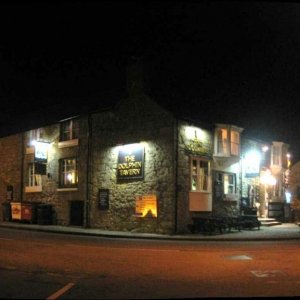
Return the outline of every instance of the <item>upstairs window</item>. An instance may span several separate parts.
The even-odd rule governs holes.
[[[272,149],[273,150],[272,153],[272,161],[273,165],[278,165],[276,166],[280,165],[280,155],[281,155],[280,151],[280,147],[278,146],[273,146]]]
[[[42,140],[44,135],[44,131],[43,128],[39,128],[37,129],[33,129],[29,131],[28,138],[28,146],[30,147],[34,141],[40,141]]]
[[[239,155],[240,143],[240,134],[236,131],[232,130],[231,133],[231,155],[235,155],[237,156]]]
[[[227,129],[218,129],[217,136],[217,153],[223,155],[229,155],[228,142],[228,134]]]
[[[77,160],[76,158],[75,158],[65,158],[67,159],[62,159],[59,161],[60,175],[60,186],[63,187],[76,187],[78,182]]]
[[[68,120],[61,123],[60,134],[60,140],[63,141],[67,141],[71,140],[78,139],[79,128],[77,119],[70,119],[72,120]]]
[[[240,132],[231,128],[231,126],[227,126],[223,128],[218,128],[216,131],[215,141],[216,143],[215,150],[215,154],[221,156],[225,156],[227,157],[231,155],[234,156],[239,156],[240,152]]]
[[[209,161],[198,158],[192,158],[191,161],[191,191],[210,192],[211,186],[210,181],[211,183],[210,172],[210,163]]]

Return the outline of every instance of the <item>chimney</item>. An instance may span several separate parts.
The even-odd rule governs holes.
[[[127,67],[127,93],[131,95],[134,94],[140,94],[144,92],[144,79],[142,58],[136,57],[131,57],[129,63]]]

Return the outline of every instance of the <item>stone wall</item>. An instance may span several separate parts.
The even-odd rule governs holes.
[[[0,200],[1,206],[7,199],[7,186],[12,186],[13,188],[12,201],[22,201],[21,188],[22,188],[21,181],[22,176],[21,172],[22,166],[22,134],[17,134],[10,136],[1,138],[0,141],[0,196]],[[1,212],[1,216],[0,220],[3,220],[3,215]]]
[[[141,94],[137,94],[121,102],[114,111],[93,114],[91,180],[91,185],[90,222],[91,226],[111,230],[160,233],[172,233],[174,226],[174,178],[175,174],[174,157],[174,121],[171,115],[147,97]],[[119,146],[133,143],[140,143],[145,148],[144,175],[143,179],[129,180],[119,183],[116,176]],[[154,193],[157,197],[157,217],[136,217],[135,212],[136,196],[146,195]],[[103,211],[98,208],[98,197],[99,189],[109,189],[109,209]]]
[[[87,170],[87,118],[81,118],[80,121],[79,141],[77,146],[61,147],[59,145],[59,136],[60,128],[59,124],[56,124],[49,126],[43,128],[43,140],[51,143],[51,145],[48,151],[47,174],[42,176],[42,192],[25,192],[25,188],[24,191],[24,201],[51,204],[53,208],[53,220],[54,224],[63,225],[70,225],[70,208],[71,202],[79,200],[83,202],[86,198],[86,190],[87,178],[86,174]],[[59,160],[60,158],[78,157],[78,188],[70,190],[68,189],[60,189],[59,184]],[[34,160],[34,149],[30,150],[27,146],[29,143],[29,132],[25,133],[24,150],[24,164],[23,168],[24,180],[24,188],[28,184],[28,163],[35,161]]]
[[[179,121],[178,124],[178,145],[177,174],[177,196],[177,233],[189,233],[188,224],[190,224],[193,216],[201,214],[211,214],[208,212],[189,212],[189,193],[191,189],[190,174],[190,157],[206,157],[211,161],[212,149],[212,137],[211,132],[205,129],[195,126],[187,122]],[[194,140],[187,139],[185,130],[187,126],[192,126],[192,128],[200,129],[203,133],[203,137],[197,137],[198,146]]]

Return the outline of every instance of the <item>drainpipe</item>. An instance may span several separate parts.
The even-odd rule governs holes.
[[[177,232],[178,211],[178,139],[178,120],[177,117],[175,121],[174,136],[174,159],[175,177],[175,187],[174,185],[175,190],[175,194],[174,211],[174,232],[172,233],[176,234]]]
[[[241,202],[243,195],[243,155],[244,154],[240,155],[240,194],[239,205],[238,203],[239,207],[239,210],[242,214],[242,200]]]
[[[22,132],[21,135],[21,168],[20,185],[20,202],[23,202],[23,196],[24,180],[24,161],[25,157],[24,152],[24,132]]]
[[[86,167],[86,198],[84,204],[84,227],[89,229],[90,225],[90,180],[91,176],[90,172],[91,172],[90,168],[91,164],[91,150],[92,144],[91,146],[92,140],[92,118],[90,113],[88,113],[87,120],[88,124],[87,137],[87,146]]]

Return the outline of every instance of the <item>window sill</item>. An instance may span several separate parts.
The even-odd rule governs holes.
[[[76,187],[74,188],[59,188],[58,187],[57,192],[65,192],[74,191],[78,191],[78,188]]]
[[[27,146],[26,149],[26,154],[34,154],[35,152],[35,147],[33,146]]]
[[[62,141],[58,143],[58,148],[72,147],[77,146],[78,146],[79,141],[78,139],[74,139],[72,140]]]
[[[29,193],[42,192],[42,186],[26,186],[25,189],[25,193]]]

